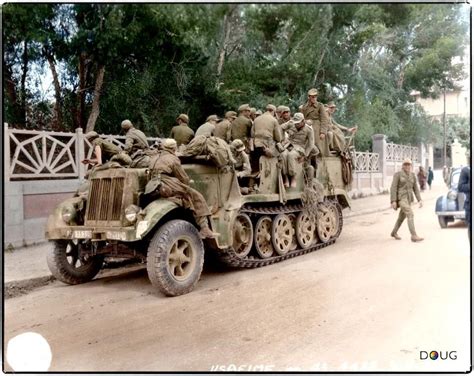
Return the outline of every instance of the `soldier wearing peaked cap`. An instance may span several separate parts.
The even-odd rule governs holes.
[[[329,148],[336,151],[340,153],[344,151],[346,147],[346,142],[344,132],[353,133],[357,132],[357,127],[348,128],[338,123],[334,120],[333,115],[336,110],[336,106],[334,102],[330,101],[326,106],[330,122],[330,128],[328,132],[328,138]]]
[[[248,103],[240,106],[238,110],[239,116],[233,121],[231,129],[231,140],[239,139],[243,141],[248,151],[250,148],[250,139],[251,135],[252,121],[250,118],[251,109]]]
[[[329,146],[326,139],[330,124],[329,117],[325,108],[323,104],[317,101],[318,93],[317,89],[312,88],[308,92],[308,100],[303,106],[301,110],[305,118],[313,121],[313,127],[315,144],[321,152],[323,156],[329,155]]]
[[[176,140],[178,147],[182,145],[186,145],[192,140],[194,136],[194,132],[189,126],[189,117],[185,114],[181,114],[177,117],[176,121],[178,125],[174,126],[171,131],[170,137]]]
[[[206,122],[200,126],[197,130],[195,134],[195,137],[203,136],[210,137],[214,135],[214,131],[217,123],[219,119],[216,115],[210,115],[206,120]]]
[[[224,119],[218,123],[216,125],[214,132],[214,136],[222,139],[229,143],[231,142],[231,129],[233,121],[237,118],[237,113],[233,111],[227,111]]]
[[[391,205],[394,210],[400,209],[399,215],[391,234],[393,238],[400,240],[401,238],[397,233],[406,217],[408,224],[409,230],[411,234],[411,240],[414,242],[418,242],[423,240],[423,238],[419,237],[416,233],[414,222],[414,215],[411,206],[414,202],[413,195],[414,194],[419,203],[420,209],[422,206],[422,201],[415,174],[411,171],[412,167],[412,163],[410,159],[404,159],[402,166],[402,170],[396,173],[393,177],[390,193]]]

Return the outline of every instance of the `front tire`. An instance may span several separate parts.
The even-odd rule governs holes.
[[[154,235],[148,248],[147,261],[147,268],[148,276],[153,286],[167,296],[176,296],[186,294],[193,290],[200,277],[203,268],[204,256],[204,247],[198,231],[195,226],[188,222],[183,220],[172,220],[161,227]]]
[[[448,224],[448,220],[446,216],[438,216],[438,220],[441,228],[447,228]]]
[[[72,240],[57,240],[53,242],[54,246],[47,257],[47,261],[48,267],[55,278],[67,284],[74,285],[84,283],[93,279],[98,273],[100,271],[103,264],[104,257],[100,255],[85,257],[82,256],[80,251],[85,245],[79,241],[75,244]]]

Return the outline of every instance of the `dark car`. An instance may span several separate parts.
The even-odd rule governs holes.
[[[449,222],[453,222],[457,219],[465,220],[465,213],[464,209],[465,194],[458,192],[458,184],[462,168],[456,168],[452,170],[447,183],[449,190],[446,195],[441,196],[437,199],[435,211],[438,216],[439,223],[442,228],[446,228]]]

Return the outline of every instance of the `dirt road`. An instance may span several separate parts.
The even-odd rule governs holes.
[[[433,211],[434,203],[431,199],[422,209],[415,209],[415,219],[419,234],[427,239],[421,243],[411,243],[405,223],[400,233],[404,240],[397,241],[388,237],[396,215],[389,211],[352,218],[346,222],[341,236],[335,245],[316,252],[260,269],[217,271],[208,267],[194,292],[181,297],[166,298],[153,291],[144,269],[131,270],[78,286],[67,286],[57,282],[5,302],[5,344],[13,337],[26,331],[38,332],[49,342],[53,355],[50,371],[169,371],[256,370],[279,371],[293,370],[424,371],[466,371],[469,367],[470,259],[466,228],[460,225],[441,230]],[[452,359],[420,360],[420,351],[451,352]]]

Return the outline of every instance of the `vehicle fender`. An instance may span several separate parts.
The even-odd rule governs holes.
[[[447,211],[447,197],[445,196],[439,196],[436,202],[435,208],[435,212]]]
[[[338,188],[334,189],[334,194],[342,208],[342,209],[349,208],[350,208],[350,204],[351,202],[349,197],[346,191],[342,189],[336,189]]]
[[[163,217],[169,213],[173,210],[179,207],[176,203],[166,199],[160,198],[147,205],[145,209],[145,215],[142,219],[138,221],[136,229],[136,237],[140,239],[147,235]]]
[[[62,209],[68,207],[74,210],[78,210],[84,203],[84,199],[80,197],[73,197],[65,200],[58,204],[53,211],[48,217],[45,232],[45,237],[49,240],[65,238],[65,236],[68,237],[70,233],[70,227],[62,218]],[[74,221],[70,224],[75,225]]]

